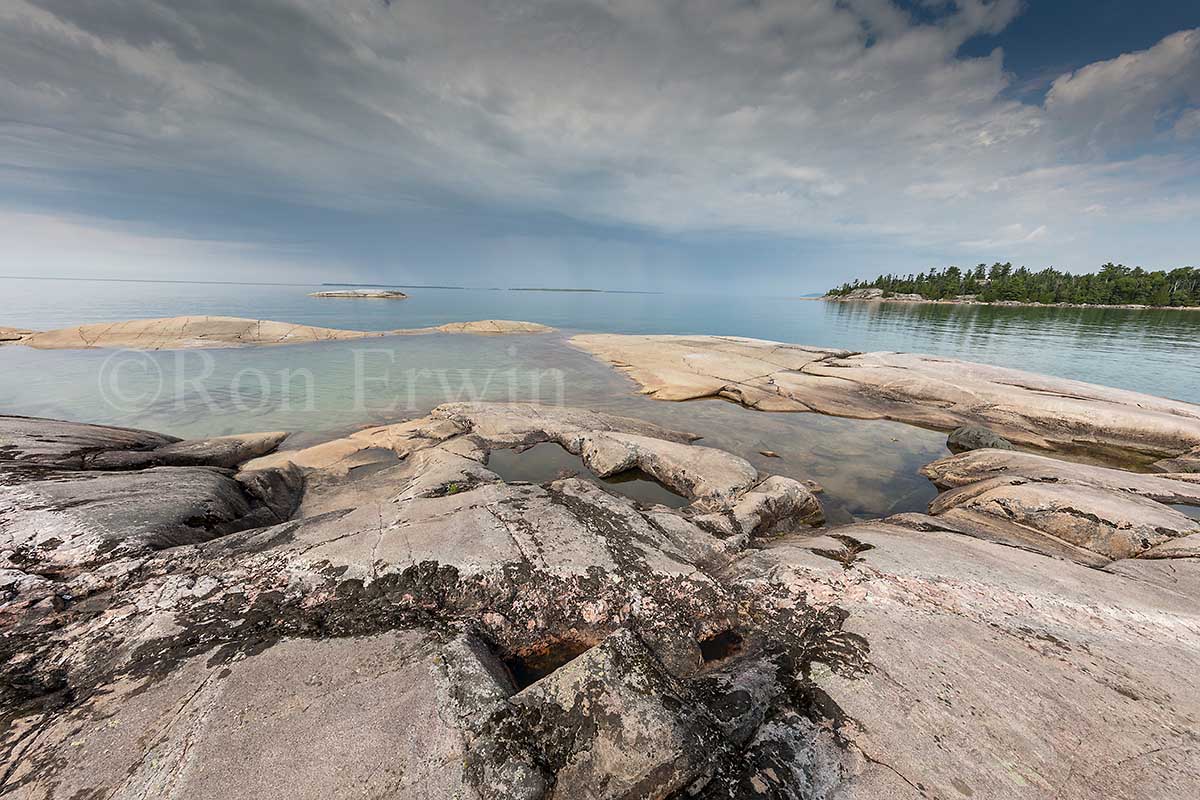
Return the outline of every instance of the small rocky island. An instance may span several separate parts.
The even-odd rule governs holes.
[[[485,320],[449,323],[433,327],[384,331],[365,331],[337,329],[275,321],[221,316],[182,316],[169,318],[155,318],[90,324],[41,332],[0,327],[0,345],[18,344],[38,349],[75,349],[118,348],[144,350],[206,348],[215,347],[283,345],[396,336],[448,333],[453,334],[497,335],[545,333],[554,329],[537,323],[507,320]]]
[[[922,472],[941,492],[925,512],[826,526],[817,483],[760,472],[740,455],[704,446],[691,433],[585,409],[524,404],[452,403],[421,417],[295,446],[283,431],[186,441],[150,432],[23,417],[0,417],[0,617],[3,793],[18,798],[136,797],[725,798],[1176,798],[1200,796],[1200,520],[1200,406],[1007,370],[904,354],[858,354],[729,337],[590,336],[572,342],[621,368],[659,400],[723,396],[753,409],[892,419],[950,431],[957,453],[928,464]],[[556,445],[579,457],[590,474],[535,483],[507,482],[487,467],[493,452]],[[682,508],[639,503],[590,480],[635,472],[688,500]]]
[[[323,298],[378,299],[407,299],[408,295],[398,290],[374,289],[347,289],[343,290],[327,290],[310,293],[309,297]]]

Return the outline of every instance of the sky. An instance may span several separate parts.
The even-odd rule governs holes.
[[[1089,272],[1107,261],[1158,268],[1200,264],[1200,3],[1193,0],[342,0],[0,0],[0,275],[683,290],[743,294],[816,292],[853,278],[996,261]]]

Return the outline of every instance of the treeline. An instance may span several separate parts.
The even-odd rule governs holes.
[[[1014,268],[1011,263],[996,263],[989,267],[984,264],[965,270],[955,266],[907,276],[881,275],[872,281],[847,283],[829,292],[830,296],[842,296],[859,289],[880,288],[886,297],[899,294],[916,294],[928,300],[952,299],[971,294],[980,302],[1012,301],[1049,304],[1060,303],[1096,305],[1200,306],[1200,269],[1187,267],[1164,271],[1150,271],[1108,263],[1095,273],[1077,275],[1049,268],[1034,272],[1024,267]]]

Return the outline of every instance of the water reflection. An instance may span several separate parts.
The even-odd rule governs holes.
[[[597,478],[585,465],[581,457],[571,454],[556,443],[544,442],[524,450],[508,449],[491,451],[486,467],[508,482],[521,481],[540,484],[566,477],[580,477],[590,480],[597,480],[610,491],[633,499],[647,505],[662,505],[672,508],[682,508],[690,503],[688,499],[669,490],[639,470],[632,470],[605,478]]]
[[[1200,311],[1011,307],[892,303],[822,303],[831,330],[857,331],[864,350],[884,349],[924,352],[1079,379],[1194,402],[1200,399]]]

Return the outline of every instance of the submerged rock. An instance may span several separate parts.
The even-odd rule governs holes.
[[[977,426],[964,426],[956,429],[949,434],[947,441],[947,447],[953,453],[958,453],[981,449],[996,449],[1011,450],[1015,449],[1012,443],[988,429]]]
[[[570,342],[626,371],[650,396],[668,401],[721,396],[759,410],[813,412],[864,419],[887,419],[944,430],[981,425],[1013,443],[1050,450],[1086,452],[1138,458],[1171,457],[1200,446],[1200,406],[1081,382],[934,356],[899,353],[854,353],[735,337],[591,334],[574,336]]]

